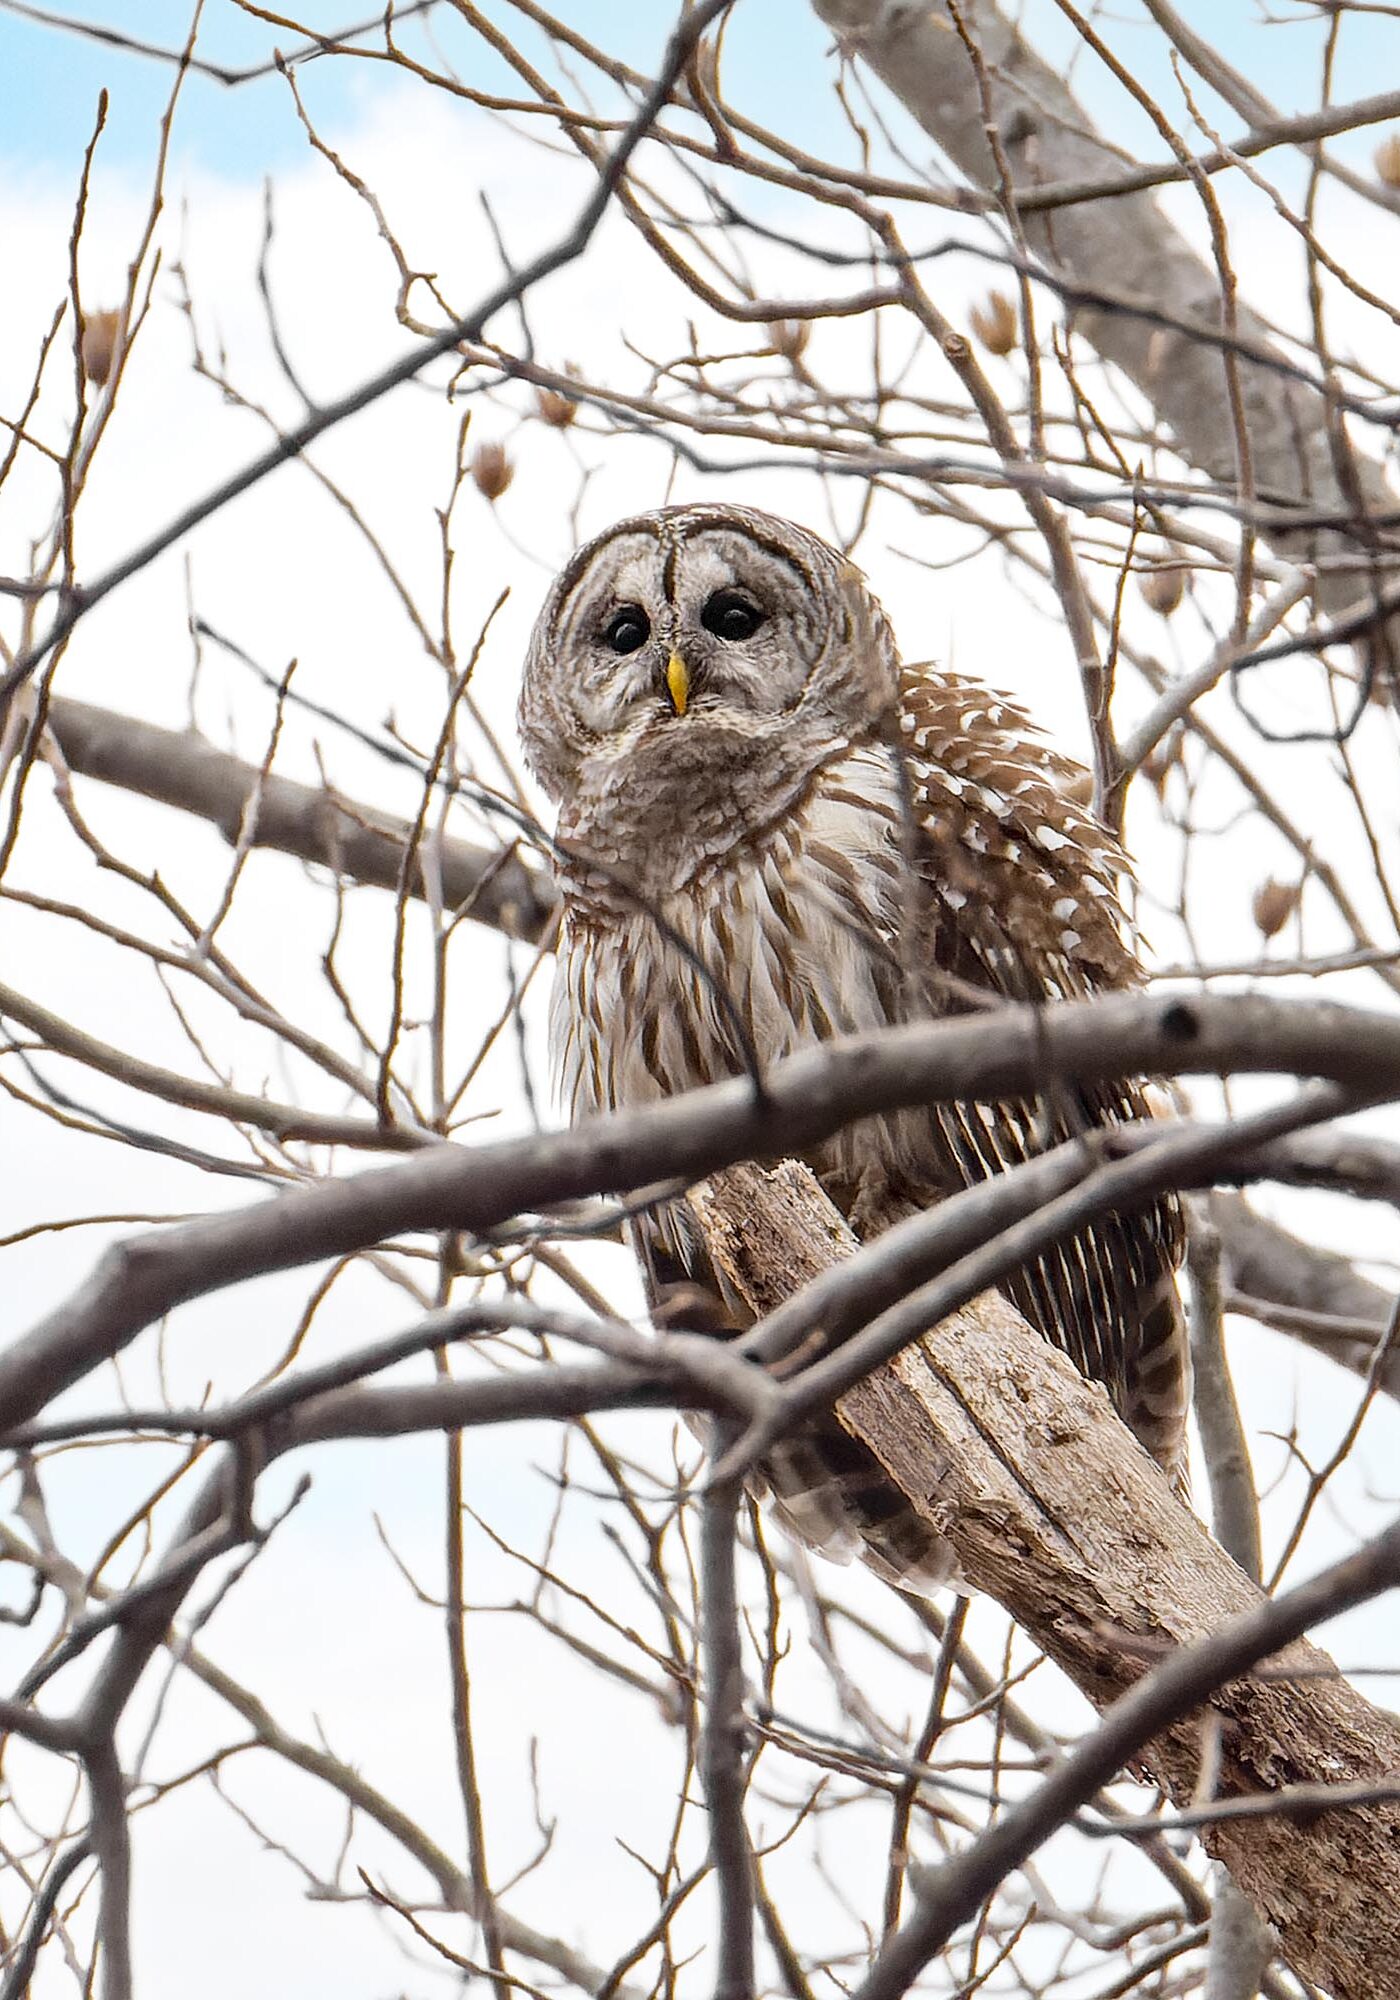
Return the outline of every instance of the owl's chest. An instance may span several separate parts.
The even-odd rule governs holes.
[[[593,1111],[636,1106],[743,1071],[751,1057],[764,1067],[811,1043],[885,1024],[898,1016],[901,979],[896,941],[902,916],[900,826],[896,781],[884,752],[865,748],[832,767],[802,806],[764,837],[646,909],[623,907],[606,915],[570,910],[555,985],[552,1040],[560,1099],[573,1119]]]

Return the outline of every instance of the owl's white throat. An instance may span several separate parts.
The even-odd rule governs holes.
[[[815,782],[812,750],[800,725],[741,733],[729,723],[694,713],[643,729],[624,744],[608,747],[583,762],[576,791],[562,806],[558,825],[566,896],[606,897],[607,878],[633,902],[663,899],[711,877],[716,870],[744,862],[800,804]]]

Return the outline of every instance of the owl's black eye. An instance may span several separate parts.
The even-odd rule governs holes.
[[[631,654],[645,644],[650,635],[650,624],[645,612],[637,605],[624,605],[617,610],[605,628],[603,636],[609,647],[619,655]]]
[[[706,630],[723,640],[737,642],[745,640],[752,636],[764,622],[764,614],[748,599],[732,591],[720,591],[713,594],[702,609],[701,622]]]

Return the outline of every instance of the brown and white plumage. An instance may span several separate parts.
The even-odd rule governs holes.
[[[745,1040],[763,1065],[814,1041],[1000,998],[1043,1001],[1133,985],[1141,976],[1121,892],[1128,864],[1115,839],[1080,802],[1079,769],[1044,742],[1020,709],[981,686],[928,666],[901,667],[884,614],[853,564],[798,526],[731,505],[693,505],[626,520],[579,552],[556,581],[534,630],[521,701],[521,731],[531,763],[560,807],[558,838],[565,915],[554,1001],[553,1046],[563,1099],[572,1116],[650,1101],[742,1070]],[[1104,1219],[1026,1268],[1005,1289],[1029,1319],[1107,1390],[1149,1450],[1173,1470],[1181,1458],[1188,1372],[1173,1273],[1180,1256],[1180,1216],[1167,1201],[1142,1214]],[[856,1123],[819,1148],[810,1164],[862,1237],[1028,1156],[1070,1131],[1145,1115],[1143,1090],[1135,1084],[1057,1095],[1054,1101],[934,1107]],[[886,1480],[872,1456],[827,1416],[784,1445],[766,1470],[781,1512],[802,1537],[842,1557],[861,1551],[883,1574],[916,1588],[936,1581],[944,1562],[935,1538]],[[656,1293],[707,1284],[705,1256],[679,1209],[645,1225],[638,1239]]]

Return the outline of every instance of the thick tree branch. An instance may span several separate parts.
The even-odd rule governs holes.
[[[1128,302],[1199,320],[1203,329],[1220,330],[1220,280],[1162,214],[1151,195],[1142,192],[1066,206],[1059,191],[1055,208],[1042,217],[1031,198],[1043,186],[1123,180],[1124,156],[1100,137],[1062,78],[1027,43],[1016,26],[989,0],[962,0],[961,10],[990,80],[999,146],[1010,166],[1025,236],[1040,257],[1084,287]],[[852,54],[858,54],[974,186],[994,195],[1000,179],[967,52],[939,7],[910,7],[897,0],[812,0],[816,13]],[[1075,327],[1149,399],[1186,459],[1226,490],[1233,490],[1233,425],[1221,358],[1191,336],[1122,311],[1087,306],[1075,313]],[[1259,496],[1301,494],[1346,516],[1394,511],[1395,498],[1378,465],[1352,455],[1358,495],[1345,491],[1334,456],[1334,414],[1318,390],[1240,357],[1237,363]],[[1324,569],[1318,582],[1318,605],[1331,615],[1355,612],[1370,596],[1357,567]],[[1273,531],[1270,540],[1297,560],[1365,551],[1365,519],[1354,535],[1302,536]],[[1236,330],[1242,340],[1273,351],[1268,331],[1252,313],[1239,309]]]
[[[1218,1190],[1210,1196],[1210,1215],[1221,1236],[1223,1276],[1231,1303],[1248,1312],[1255,1303],[1280,1308],[1288,1333],[1364,1379],[1374,1364],[1376,1346],[1387,1330],[1394,1307],[1394,1293],[1364,1276],[1344,1256],[1315,1247],[1253,1210],[1240,1194]],[[1381,1366],[1381,1383],[1391,1395],[1400,1397],[1400,1357],[1392,1352]]]
[[[1125,1762],[1138,1759],[1177,1801],[1193,1804],[1218,1729],[1217,1797],[1253,1797],[1308,1778],[1327,1784],[1383,1783],[1400,1771],[1400,1722],[1362,1699],[1311,1644],[1286,1644],[1313,1622],[1400,1582],[1400,1529],[1284,1600],[1268,1602],[1182,1505],[1097,1389],[1032,1330],[998,1294],[987,1294],[846,1394],[837,1411],[951,1546],[967,1581],[995,1597],[1101,1710],[1118,1703],[1107,1731],[1086,1739],[1039,1791],[936,1874],[864,1989],[871,2000],[890,2000],[992,1889]],[[1205,1832],[1206,1843],[1275,1925],[1291,1963],[1342,2000],[1379,2000],[1390,1992],[1400,1937],[1400,1804],[1390,1800],[1325,1812],[1306,1824],[1270,1815],[1223,1821]],[[725,1277],[761,1316],[855,1249],[844,1223],[803,1168],[787,1163],[775,1169],[742,1167],[713,1178],[691,1195]],[[1267,1677],[1233,1677],[1274,1654]],[[1170,1657],[1147,1682],[1143,1671],[1166,1652]]]
[[[48,718],[64,760],[73,771],[191,813],[217,826],[231,844],[239,838],[328,868],[342,878],[395,892],[412,832],[410,823],[317,787],[269,774],[187,732],[175,732],[77,700],[54,698]],[[1285,1308],[1374,1323],[1377,1337],[1388,1321],[1389,1298],[1341,1257],[1312,1247],[1253,1213],[1239,1196],[1216,1196],[1214,1210],[1231,1291]],[[557,901],[550,877],[505,848],[493,852],[456,839],[434,842],[433,859],[446,905],[508,935],[539,942],[554,919]],[[1290,1328],[1298,1337],[1364,1377],[1373,1344],[1345,1331]],[[1387,1365],[1384,1386],[1400,1395],[1400,1356]],[[414,868],[408,889],[419,898],[428,893],[420,868]],[[244,821],[254,798],[258,813],[249,830]]]
[[[1055,1079],[1088,1083],[1144,1074],[1289,1073],[1331,1080],[1367,1102],[1400,1095],[1400,1020],[1318,1002],[1255,996],[1161,998],[1147,993],[923,1023],[825,1045],[776,1065],[759,1093],[746,1078],[728,1082],[637,1112],[588,1121],[568,1132],[536,1135],[472,1149],[443,1144],[379,1170],[293,1189],[248,1207],[130,1239],[109,1250],[85,1286],[0,1355],[0,1407],[15,1427],[177,1305],[252,1277],[353,1253],[403,1231],[448,1229],[482,1234],[521,1213],[586,1196],[696,1179],[738,1159],[802,1153],[856,1117],[918,1103],[1034,1097]],[[1400,1172],[1383,1148],[1321,1134],[1275,1143],[1269,1150],[1269,1174],[1389,1200],[1400,1198]],[[1252,1167],[1215,1160],[1211,1178],[1250,1177]]]
[[[195,815],[214,824],[231,844],[240,838],[328,868],[340,877],[397,892],[404,856],[412,844],[412,824],[356,801],[258,769],[189,732],[175,732],[73,699],[54,697],[46,719],[69,769]],[[492,851],[446,838],[432,847],[444,903],[512,936],[537,941],[552,918],[556,898],[548,878],[507,850]],[[427,896],[420,859],[408,886],[415,897]],[[256,817],[250,829],[244,823],[256,801]]]

